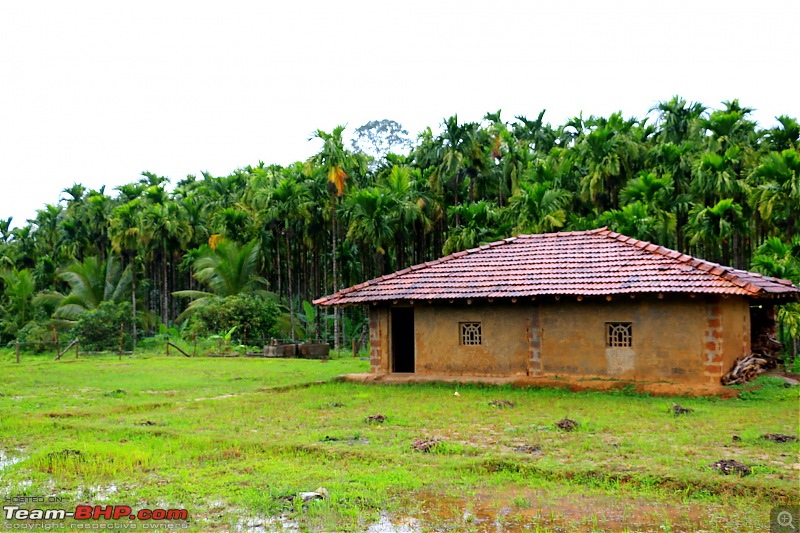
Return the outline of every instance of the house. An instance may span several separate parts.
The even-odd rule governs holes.
[[[791,282],[719,265],[601,228],[597,230],[518,236],[453,254],[357,285],[314,301],[318,305],[370,305],[371,374],[410,373],[435,376],[471,376],[591,378],[718,386],[721,377],[729,371],[738,358],[751,352],[752,324],[774,324],[774,305],[800,298],[800,292]]]

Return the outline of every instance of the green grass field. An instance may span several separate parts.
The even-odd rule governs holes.
[[[335,381],[339,374],[367,371],[368,362],[344,356],[327,362],[295,360],[184,358],[150,354],[123,357],[95,355],[55,362],[51,356],[25,355],[19,365],[8,350],[0,352],[0,493],[6,498],[27,495],[64,497],[68,508],[77,504],[188,508],[190,530],[202,531],[406,531],[767,531],[772,506],[800,502],[800,442],[772,443],[759,437],[767,432],[799,436],[800,389],[766,377],[746,387],[739,399],[647,397],[622,391],[613,393],[443,385],[368,385]],[[722,475],[708,466],[719,459],[734,459],[752,468],[748,477]],[[330,498],[303,504],[296,494],[326,488]],[[578,429],[566,433],[553,424],[566,416],[579,422]],[[415,439],[439,439],[427,453],[412,448]],[[674,401],[695,411],[678,417],[668,412]],[[376,413],[387,416],[383,423],[364,421]],[[492,406],[494,400],[508,401],[514,405]]]

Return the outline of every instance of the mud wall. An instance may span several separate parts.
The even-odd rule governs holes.
[[[749,302],[742,298],[666,296],[662,300],[655,297],[615,297],[609,302],[603,298],[578,300],[573,298],[529,303],[421,304],[414,305],[415,373],[423,374],[506,376],[537,376],[579,378],[591,377],[643,381],[666,381],[680,383],[713,384],[731,367],[736,358],[749,351],[750,341]],[[370,306],[371,372],[389,373],[391,353],[390,307]],[[606,335],[608,322],[631,323],[631,347],[607,347]],[[474,346],[462,345],[460,323],[481,322],[482,344]]]

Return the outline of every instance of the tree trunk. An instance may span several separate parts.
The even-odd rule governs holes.
[[[162,315],[162,322],[165,326],[168,325],[168,296],[167,261],[166,241],[164,241],[162,248],[162,295],[161,299]]]
[[[281,264],[280,243],[280,239],[276,237],[276,245],[277,277],[277,292],[279,299],[283,296],[282,290],[281,277]]]
[[[333,264],[332,268],[333,280],[333,293],[336,293],[338,289],[337,276],[337,248],[336,215],[336,197],[332,194],[332,243],[333,247],[332,256]],[[339,307],[334,305],[334,350],[339,350],[339,331],[340,327],[339,322]]]
[[[135,255],[132,256],[130,265],[132,276],[132,294],[131,298],[132,302],[132,335],[133,351],[136,351],[137,337],[137,318],[136,295],[136,291],[137,287],[136,282],[136,274]]]
[[[284,233],[285,237],[287,270],[288,301],[290,314],[290,337],[293,343],[295,340],[294,314],[293,301],[293,295],[291,271],[291,260],[289,242],[289,234],[288,221],[285,221]]]

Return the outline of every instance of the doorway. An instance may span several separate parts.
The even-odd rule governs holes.
[[[409,307],[394,307],[391,311],[392,353],[392,372],[397,373],[414,373],[415,369],[415,346],[414,323],[414,309]]]

